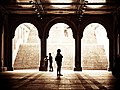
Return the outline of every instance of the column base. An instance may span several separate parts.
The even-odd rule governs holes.
[[[112,71],[112,68],[108,67],[107,69],[108,71]]]
[[[112,74],[115,78],[120,79],[120,70],[119,72],[120,68],[120,67],[114,67],[112,70]]]
[[[74,71],[82,71],[82,67],[76,68],[75,66]]]
[[[13,71],[14,70],[13,67],[7,67],[7,71]]]
[[[1,72],[7,71],[7,67],[1,67],[0,69],[0,73]]]
[[[45,67],[39,67],[39,71],[47,71],[47,68]]]

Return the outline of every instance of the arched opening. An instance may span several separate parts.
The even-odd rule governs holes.
[[[106,3],[106,0],[86,0],[90,3]],[[90,8],[100,8],[105,5],[86,5]]]
[[[49,36],[47,40],[47,56],[50,52],[52,54],[53,58],[53,67],[56,68],[56,66],[55,57],[57,53],[57,49],[61,49],[61,53],[63,56],[62,69],[67,70],[73,70],[75,58],[75,41],[73,37],[73,34],[71,29],[67,24],[63,23],[57,23],[55,24],[51,27],[49,32]]]
[[[107,69],[109,64],[108,65],[109,61],[109,39],[107,37],[107,33],[105,29],[101,24],[97,23],[92,23],[88,25],[84,30],[83,34],[83,38],[81,40],[81,57],[82,65],[83,69],[101,70],[105,70]]]
[[[17,27],[15,31],[15,35],[12,41],[12,60],[14,68],[15,69],[34,69],[39,67],[40,53],[40,40],[38,36],[38,32],[36,27],[33,24],[29,23],[23,23],[21,24]]]

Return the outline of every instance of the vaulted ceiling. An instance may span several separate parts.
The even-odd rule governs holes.
[[[80,14],[81,12],[81,6],[82,8],[82,9],[85,15],[86,14],[110,14],[114,12],[118,9],[120,8],[120,1],[114,0],[85,0],[88,1],[88,2],[83,3],[83,0],[7,0],[3,1],[0,1],[0,9],[3,9],[7,12],[13,14],[38,14],[36,13],[43,14]]]

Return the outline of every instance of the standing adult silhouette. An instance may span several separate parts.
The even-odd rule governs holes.
[[[59,48],[57,51],[57,56],[56,54],[55,60],[57,64],[57,77],[58,75],[63,76],[61,73],[62,60],[63,57],[61,53],[60,55],[61,50]]]
[[[51,59],[53,59],[51,55],[51,53],[49,53],[49,71],[53,71],[53,68],[52,64],[53,60]]]

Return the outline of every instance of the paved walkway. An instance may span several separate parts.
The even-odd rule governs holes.
[[[81,72],[63,70],[62,72],[63,76],[60,76],[60,77],[56,75],[56,71],[52,72],[44,72],[33,70],[17,70],[13,71],[9,71],[0,73],[0,90],[56,90],[60,89],[65,90],[94,90],[92,89],[106,90],[108,89],[115,90],[116,88],[120,90],[120,88],[119,81],[118,81],[112,76],[111,72],[104,70],[84,70]]]

